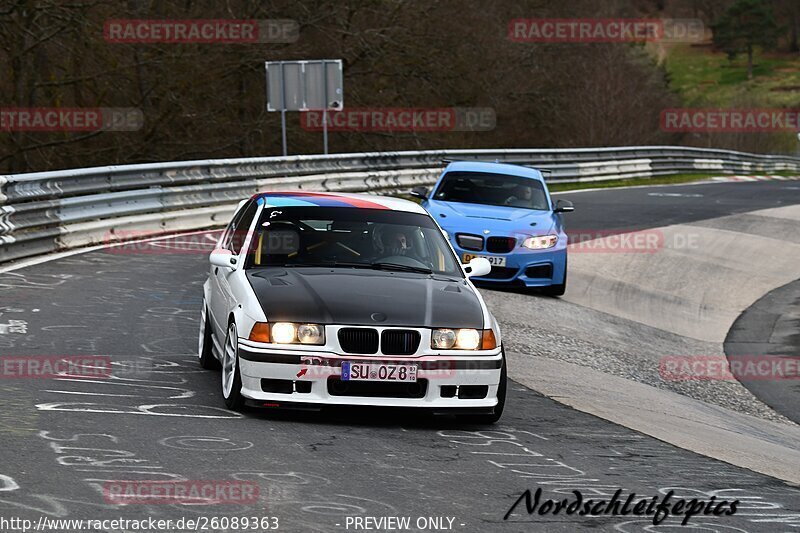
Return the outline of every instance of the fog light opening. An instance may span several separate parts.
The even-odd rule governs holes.
[[[332,380],[331,387],[334,391],[334,392],[338,394],[342,394],[346,392],[348,388],[347,383],[341,380],[337,379],[336,380]]]

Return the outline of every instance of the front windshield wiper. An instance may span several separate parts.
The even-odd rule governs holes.
[[[383,270],[392,270],[408,272],[413,272],[425,274],[431,274],[433,273],[432,269],[425,267],[420,267],[388,262],[377,262],[372,264],[372,268]]]
[[[364,262],[348,262],[331,260],[329,261],[302,263],[288,263],[284,266],[291,267],[317,267],[340,268],[363,268],[367,269],[372,268],[372,264]]]
[[[330,260],[330,261],[299,263],[286,263],[280,266],[291,268],[312,268],[316,267],[331,268],[354,268],[411,272],[426,274],[432,274],[433,272],[431,268],[405,265],[396,263],[386,262],[366,263],[368,262],[351,262]],[[268,265],[272,267],[277,265]]]

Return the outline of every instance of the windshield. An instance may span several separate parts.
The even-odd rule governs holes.
[[[492,173],[452,171],[446,174],[433,196],[434,200],[523,208],[537,210],[549,210],[550,208],[544,186],[539,180],[508,175]]]
[[[263,211],[257,224],[248,254],[246,268],[255,268],[279,265],[297,267],[323,266],[345,268],[367,268],[441,274],[464,277],[442,233],[430,218],[422,214],[376,209],[331,207],[310,208],[302,207],[267,207]]]

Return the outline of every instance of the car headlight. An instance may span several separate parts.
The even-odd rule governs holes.
[[[522,246],[531,249],[535,250],[551,248],[555,246],[558,240],[558,235],[547,235],[545,236],[536,236],[527,238],[523,241]]]
[[[259,322],[254,325],[248,338],[252,341],[281,344],[296,344],[321,345],[325,343],[324,326],[316,324],[298,324],[287,322],[279,322],[268,324]]]
[[[455,346],[459,349],[474,350],[480,348],[481,338],[480,333],[474,329],[459,329],[456,335],[456,341]]]
[[[274,343],[283,344],[288,344],[296,342],[297,338],[297,332],[296,327],[293,323],[279,322],[272,325],[271,330],[271,338]]]
[[[313,344],[317,345],[324,344],[324,329],[322,326],[315,324],[302,324],[297,327],[297,338],[301,344]]]
[[[437,349],[451,349],[455,345],[456,339],[456,334],[455,330],[449,329],[437,329],[432,331],[432,336],[431,347]]]
[[[468,329],[459,329],[441,328],[432,330],[431,345],[432,349],[450,350],[448,349],[467,350],[484,350],[493,349],[497,346],[494,332],[490,329],[486,330]]]

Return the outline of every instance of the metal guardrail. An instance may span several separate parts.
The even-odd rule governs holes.
[[[342,154],[193,161],[104,167],[0,176],[0,263],[68,248],[126,239],[126,230],[136,230],[138,234],[196,229],[224,224],[233,208],[240,199],[262,190],[299,189],[326,191],[381,191],[400,190],[433,183],[443,168],[442,160],[484,160],[521,164],[552,170],[547,179],[552,182],[573,182],[642,177],[692,172],[737,173],[765,173],[800,170],[800,157],[761,155],[723,150],[655,146],[584,149],[560,149],[452,150]]]

